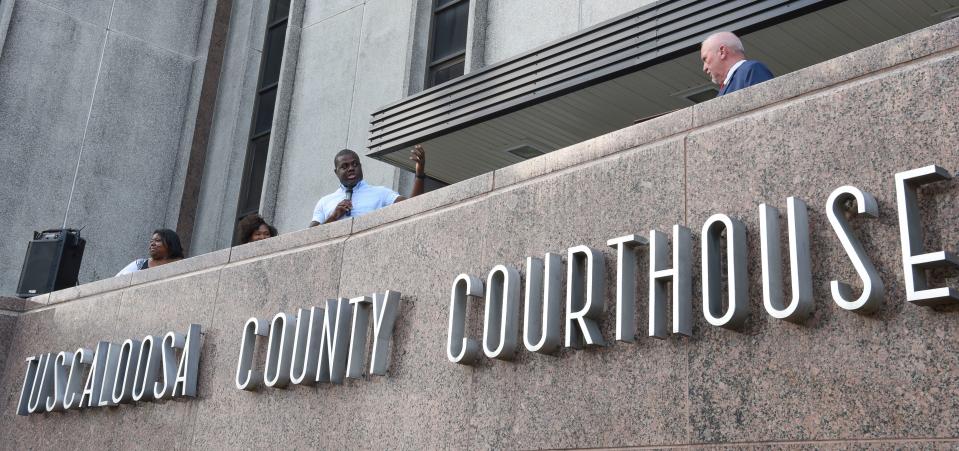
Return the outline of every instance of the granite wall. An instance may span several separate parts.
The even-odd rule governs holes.
[[[959,171],[959,115],[954,94],[959,87],[959,20],[954,20],[778,78],[778,79],[427,194],[366,216],[213,253],[166,266],[44,295],[18,317],[0,379],[0,433],[5,447],[162,448],[316,447],[327,448],[557,448],[732,445],[736,447],[955,448],[959,442],[959,306],[921,307],[905,302],[893,174],[931,164]],[[606,254],[606,307],[601,332],[612,342],[614,323],[615,257],[605,240],[652,229],[667,230],[676,223],[693,229],[693,337],[645,338],[647,282],[639,276],[638,341],[545,356],[520,350],[513,362],[482,360],[473,368],[449,363],[445,357],[450,285],[459,272],[482,277],[497,263],[523,267],[524,258],[586,244]],[[325,298],[367,295],[388,289],[402,292],[403,304],[394,334],[389,375],[335,385],[246,392],[232,386],[243,321],[320,304]],[[191,321],[204,326],[198,398],[20,417],[14,411],[27,356],[173,330],[185,331]],[[762,308],[757,206],[765,202],[783,209],[788,195],[809,203],[815,302],[813,317],[798,325],[771,318]],[[740,218],[748,228],[749,319],[742,331],[710,327],[702,317],[699,254],[701,225],[714,212]],[[852,218],[852,226],[885,283],[887,298],[876,313],[865,315],[842,310],[830,299],[829,280],[858,280],[824,214],[829,192],[848,183],[874,194],[879,204],[879,219]],[[926,249],[959,251],[959,179],[928,185],[919,191]],[[959,272],[947,270],[933,273],[935,284],[959,288]],[[472,334],[478,338],[479,302],[470,311]],[[638,275],[648,271],[647,251],[640,250]]]
[[[0,145],[0,220],[6,235],[0,244],[0,295],[15,294],[26,248],[33,231],[62,227],[81,228],[88,242],[80,274],[80,283],[110,277],[129,262],[145,253],[151,231],[160,227],[175,228],[191,144],[212,23],[214,1],[181,0],[156,2],[137,0],[4,0],[0,5]]]

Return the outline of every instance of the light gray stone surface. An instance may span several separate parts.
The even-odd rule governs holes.
[[[361,31],[364,8],[353,8],[311,27],[305,27],[302,32],[297,66],[296,89],[292,101],[274,222],[281,233],[303,228],[309,224],[313,209],[318,199],[336,189],[339,183],[333,173],[333,155],[348,145],[349,125],[354,95],[354,80],[356,76],[356,49]],[[311,4],[306,4],[308,17]],[[334,66],[330,61],[338,61]]]
[[[115,0],[111,28],[141,39],[158,47],[191,57],[195,57],[200,53],[197,44],[206,6],[210,2],[206,0],[168,0],[160,2],[149,0]]]
[[[581,28],[587,28],[596,24],[630,12],[653,3],[656,0],[606,0],[600,1],[580,0],[580,24]]]
[[[192,119],[197,107],[199,88],[210,25],[205,19],[214,2],[144,2],[135,0],[68,2],[60,0],[21,0],[3,3],[13,6],[0,58],[0,94],[5,100],[0,107],[0,129],[5,137],[0,154],[0,192],[9,193],[0,210],[12,238],[0,244],[0,293],[11,294],[15,291],[25,250],[33,231],[62,226],[79,157],[79,172],[66,226],[82,228],[88,242],[80,275],[81,283],[110,277],[130,261],[144,253],[150,230],[175,223],[183,180],[184,156],[180,149],[192,142]]]
[[[259,36],[262,41],[264,27],[256,28],[255,24],[265,22],[266,9],[259,7],[264,3],[251,0],[236,0],[233,6],[221,74],[217,92],[217,99],[207,152],[207,156],[200,192],[192,248],[195,255],[231,246],[241,178],[247,147],[261,53],[250,46],[253,36]],[[255,17],[263,15],[263,20],[258,22]]]
[[[519,2],[508,0],[488,0],[485,57],[486,64],[493,64],[576,32],[581,28],[579,13],[581,0],[530,0]],[[549,16],[549,20],[541,19]]]
[[[305,1],[305,6],[302,26],[305,28],[315,25],[320,22],[353,9],[359,7],[364,4],[365,0],[293,0],[296,1]]]
[[[410,22],[413,2],[389,0],[367,0],[364,5],[362,29],[359,39],[348,139],[348,147],[363,155],[368,144],[371,114],[379,107],[402,99],[407,94],[405,82],[408,75],[405,71],[406,50],[409,46]],[[395,170],[394,166],[371,159],[364,159],[364,178],[367,182],[392,188]]]
[[[464,69],[466,73],[481,69],[487,65],[486,60],[486,32],[488,25],[488,20],[487,13],[489,4],[489,0],[472,0],[469,5],[469,17],[468,19],[470,26],[468,27],[465,46],[466,50]]]
[[[63,220],[86,116],[92,98],[100,54],[105,34],[104,30],[73,18],[45,5],[30,1],[18,1],[14,6],[0,65],[0,90],[4,99],[0,104],[0,159],[0,215],[8,235],[0,244],[0,294],[11,295],[15,293],[26,248],[34,230],[61,227]],[[48,158],[33,158],[32,155],[46,155]],[[49,45],[37,46],[36,42],[45,42]]]
[[[576,161],[561,152],[542,167],[528,167],[500,186],[498,173],[440,201],[442,191],[377,213],[365,227],[360,220],[320,227],[234,249],[227,264],[218,256],[196,271],[52,304],[19,315],[0,377],[0,434],[12,448],[82,445],[115,449],[141,446],[202,449],[274,446],[279,439],[290,448],[595,448],[641,446],[757,448],[950,448],[959,442],[958,305],[929,308],[905,302],[893,180],[894,173],[936,162],[954,173],[959,167],[959,123],[950,94],[959,88],[959,50],[954,48],[845,82],[690,129],[690,113],[669,115],[653,126],[680,131],[658,135],[640,125],[592,142],[591,158]],[[483,278],[494,264],[506,264],[524,271],[524,258],[587,244],[606,256],[602,336],[613,339],[615,259],[606,239],[667,229],[678,222],[693,229],[693,337],[646,338],[647,250],[638,251],[638,342],[542,356],[520,349],[512,362],[482,359],[473,368],[449,363],[445,357],[450,286],[460,272]],[[369,295],[389,289],[401,292],[403,302],[393,338],[389,374],[335,385],[241,392],[233,384],[241,327],[249,317],[268,318],[337,297]],[[204,325],[198,399],[22,417],[13,414],[26,356],[184,327],[190,322]],[[782,208],[790,194],[809,202],[816,309],[810,320],[798,325],[773,319],[762,311],[756,207],[763,201]],[[751,319],[741,332],[711,327],[702,319],[699,254],[701,223],[714,212],[742,218],[748,229],[748,264]],[[824,202],[832,188],[851,183],[875,194],[879,202],[880,219],[852,221],[887,287],[886,301],[874,315],[842,311],[829,299],[829,279],[854,280],[855,274],[825,218]],[[927,250],[958,250],[959,180],[923,187],[919,197]],[[482,302],[469,304],[469,335],[480,339]],[[932,273],[935,284],[959,287],[954,271]],[[711,101],[716,109],[738,100],[731,96]],[[258,341],[256,365],[261,369],[265,340]]]
[[[283,51],[284,55],[280,66],[274,111],[271,127],[269,147],[264,173],[259,210],[259,214],[270,222],[275,215],[277,197],[285,152],[290,114],[295,87],[295,79],[298,60],[295,56],[299,55],[302,32],[302,17],[303,3],[297,3],[292,6],[288,19]]]
[[[223,29],[228,28],[228,23],[214,24],[217,20],[228,22],[224,17],[217,19],[217,10],[228,8],[224,4],[233,0],[209,0],[196,2],[192,7],[166,5],[181,9],[173,13],[175,26],[183,26],[187,29],[196,28],[195,50],[183,56],[193,60],[192,75],[187,89],[187,96],[184,103],[185,107],[173,174],[170,183],[170,192],[163,225],[167,228],[184,232],[183,241],[190,241],[184,246],[188,254],[197,255],[191,247],[196,215],[196,183],[202,183],[202,171],[197,170],[198,160],[193,154],[202,154],[205,159],[206,149],[194,148],[195,144],[204,141],[208,147],[212,117],[208,116],[213,109],[216,95],[213,88],[205,85],[208,81],[219,80],[220,74],[205,74],[208,69],[222,72],[222,44],[212,42],[215,27],[219,40]],[[192,9],[193,7],[200,16],[199,22],[194,25],[188,23],[193,20]],[[185,190],[189,193],[184,200]]]
[[[405,66],[408,76],[406,84],[407,96],[420,92],[424,89],[429,47],[429,33],[432,16],[432,0],[414,0],[414,4],[410,19],[411,27],[408,38],[410,42],[406,50],[407,58]],[[476,27],[486,27],[485,22],[479,23],[473,21],[468,33]],[[486,0],[480,0],[485,4]],[[471,2],[471,8],[475,6]]]
[[[24,0],[28,2],[41,3],[65,13],[80,20],[104,27],[108,24],[112,8],[115,2],[114,0],[91,0],[80,2],[72,0]],[[23,3],[23,1],[17,0],[16,3]]]
[[[152,230],[164,226],[180,140],[194,62],[176,54],[147,45],[141,41],[116,33],[109,33],[103,62],[85,141],[69,223],[84,226],[84,235],[88,240],[81,272],[81,281],[97,280],[112,276],[130,262],[145,255]]]

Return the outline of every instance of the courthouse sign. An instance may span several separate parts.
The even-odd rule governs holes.
[[[119,345],[108,341],[99,341],[94,350],[82,347],[72,352],[47,353],[26,358],[27,368],[17,408],[17,415],[110,406],[128,403],[182,397],[195,397],[199,359],[201,327],[197,324],[191,324],[186,335],[172,331],[160,336],[149,335],[141,339],[127,339]]]
[[[575,348],[606,345],[598,323],[604,312],[605,254],[587,246],[575,246],[567,249],[565,312],[561,308],[562,259],[559,254],[546,253],[544,259],[527,257],[523,330],[523,346],[530,352],[553,354],[562,347]],[[667,255],[669,237],[660,231],[651,230],[648,239],[634,234],[611,239],[607,243],[617,254],[615,340],[625,342],[635,341],[636,277],[636,248],[649,247],[648,336],[664,340],[668,334],[692,335],[692,287],[691,230],[678,224],[672,227],[672,263]],[[463,273],[454,279],[451,292],[446,353],[450,362],[471,365],[481,357],[510,360],[518,349],[520,286],[520,273],[514,268],[499,264],[491,269],[485,280]],[[807,204],[791,196],[787,201],[791,299],[785,302],[781,263],[779,210],[763,203],[759,207],[763,301],[767,313],[778,319],[800,323],[812,313],[813,303]],[[701,229],[702,311],[711,326],[738,329],[746,322],[748,311],[746,260],[746,227],[742,221],[717,213],[706,220]],[[906,300],[916,305],[927,306],[959,302],[959,291],[950,287],[929,288],[925,270],[935,267],[959,268],[959,257],[946,251],[923,251],[922,229],[917,202],[917,187],[953,178],[943,167],[932,165],[895,174]],[[847,205],[854,201],[856,209],[847,213],[876,218],[880,214],[875,196],[852,185],[835,189],[826,202],[825,210],[828,220],[859,277],[863,291],[856,297],[850,284],[836,279],[830,282],[832,300],[842,309],[866,313],[876,310],[885,296],[884,286],[872,262],[853,232],[846,217]],[[469,299],[485,298],[482,344],[466,335],[466,306]],[[667,304],[671,285],[671,324],[667,324]],[[725,272],[720,259],[725,241]],[[560,336],[560,322],[565,322],[565,337]],[[723,277],[727,288],[723,300]]]
[[[389,290],[374,295],[326,300],[322,307],[299,308],[296,315],[278,312],[269,320],[253,317],[243,323],[234,383],[241,390],[325,382],[334,383],[387,373],[392,335],[400,304],[400,292]],[[176,332],[122,341],[122,345],[101,340],[95,348],[36,355],[26,359],[26,372],[17,409],[18,415],[96,407],[196,395],[200,326],[192,323],[185,335]],[[552,253],[526,259],[523,347],[532,352],[551,354],[562,348],[606,345],[598,324],[604,311],[605,255],[585,245],[567,249],[565,311],[562,307],[562,256]],[[647,237],[628,235],[607,240],[616,255],[616,341],[634,342],[636,334],[636,252],[637,248],[649,248],[648,336],[664,340],[670,334],[689,336],[692,332],[692,285],[691,230],[674,224],[671,236],[652,229]],[[518,270],[506,265],[495,265],[484,280],[462,273],[452,281],[446,353],[449,362],[469,365],[481,357],[509,360],[518,349],[521,276]],[[763,302],[766,313],[778,319],[801,323],[813,310],[808,208],[802,200],[791,197],[786,200],[787,211],[791,298],[786,302],[781,263],[779,210],[762,203],[759,208]],[[706,220],[701,229],[703,315],[711,326],[737,329],[747,320],[746,226],[740,221],[717,213]],[[952,287],[930,288],[925,271],[932,267],[959,267],[959,257],[944,251],[926,252],[923,245],[916,189],[922,185],[951,179],[951,173],[934,165],[895,174],[906,300],[924,306],[959,302],[959,292]],[[879,217],[878,203],[871,194],[851,185],[834,189],[825,206],[825,214],[859,278],[862,289],[858,297],[848,282],[836,280],[830,282],[831,298],[842,309],[859,312],[875,311],[886,295],[883,282],[848,223],[847,214]],[[482,343],[466,335],[466,303],[472,298],[485,298]],[[257,337],[265,337],[267,349],[262,373],[253,370]],[[565,336],[560,336],[560,324],[565,322]]]

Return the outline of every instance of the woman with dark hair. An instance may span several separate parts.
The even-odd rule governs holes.
[[[123,268],[117,275],[118,276],[150,268],[180,260],[184,258],[182,246],[179,237],[173,230],[167,229],[158,229],[153,232],[149,246],[149,258],[143,259],[138,259]]]
[[[237,240],[240,244],[244,244],[269,238],[277,235],[277,230],[266,222],[259,214],[253,213],[242,218],[237,227]]]

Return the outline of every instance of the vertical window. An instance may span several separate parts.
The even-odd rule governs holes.
[[[271,0],[255,98],[254,108],[238,203],[235,224],[242,218],[259,210],[267,159],[273,117],[289,12],[290,0]]]
[[[465,67],[465,52],[469,10],[469,0],[433,0],[429,54],[425,87],[429,88],[463,75]]]

